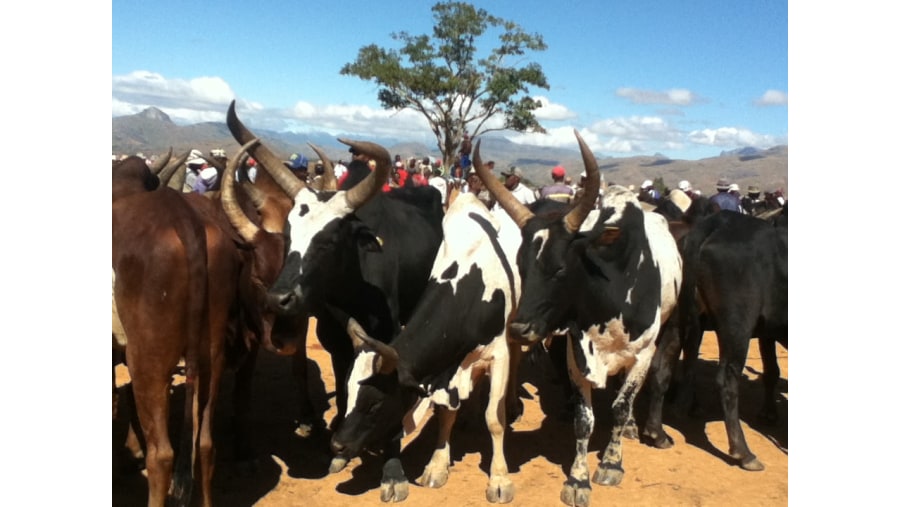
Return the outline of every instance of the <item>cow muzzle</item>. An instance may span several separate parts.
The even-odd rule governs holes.
[[[543,334],[536,332],[535,326],[530,323],[516,322],[509,323],[509,335],[516,343],[523,345],[531,345],[539,341],[544,338]]]
[[[303,310],[303,297],[298,288],[294,290],[280,291],[269,291],[267,294],[267,305],[269,309],[278,315],[283,316],[298,316]]]

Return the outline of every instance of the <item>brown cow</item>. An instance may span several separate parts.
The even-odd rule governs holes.
[[[167,280],[167,304],[174,306],[175,315],[160,308],[153,314],[146,307],[122,301],[117,290],[115,301],[123,328],[128,330],[127,362],[131,374],[138,414],[147,442],[147,461],[151,506],[163,501],[171,470],[173,453],[163,430],[158,429],[161,413],[167,413],[167,395],[153,398],[147,394],[147,369],[152,369],[154,382],[168,386],[170,374],[186,348],[179,326],[199,322],[205,324],[204,339],[198,351],[199,373],[186,358],[188,404],[196,388],[200,405],[190,422],[182,436],[184,456],[191,456],[191,433],[199,430],[200,478],[203,503],[208,505],[214,455],[211,437],[211,427],[219,381],[227,361],[238,368],[235,396],[238,444],[249,434],[249,382],[258,342],[275,352],[289,354],[294,351],[290,344],[273,345],[271,337],[274,315],[261,313],[266,290],[280,271],[285,251],[283,229],[285,215],[272,210],[266,194],[258,191],[243,196],[243,201],[252,200],[259,213],[254,223],[241,208],[231,183],[234,170],[246,146],[226,171],[227,188],[223,193],[221,202],[196,194],[184,194],[165,187],[151,193],[156,177],[142,172],[135,164],[129,173],[120,166],[114,169],[114,273],[116,287],[134,284],[143,276]],[[183,284],[192,277],[167,275],[187,260],[189,249],[170,254],[167,261],[142,262],[155,253],[161,228],[166,231],[166,221],[177,223],[192,220],[203,229],[209,254],[204,291],[208,294],[210,315],[206,320],[201,313],[189,310]],[[176,473],[174,495],[183,502],[190,498],[190,459],[183,476]],[[119,268],[124,256],[145,266],[139,274],[127,272],[123,281]],[[135,319],[144,321],[146,329],[133,330]],[[148,360],[154,355],[164,354],[164,360]],[[166,315],[166,319],[150,319],[151,315]],[[247,456],[247,451],[239,451],[239,458]],[[135,339],[141,345],[135,350]],[[152,341],[144,337],[156,336]]]
[[[195,450],[198,435],[208,431],[209,421],[205,407],[214,391],[212,375],[215,361],[211,348],[215,336],[225,330],[213,324],[223,308],[208,290],[208,265],[216,267],[231,260],[221,256],[218,229],[208,227],[181,195],[166,188],[151,192],[159,182],[141,158],[131,157],[113,167],[112,204],[112,261],[115,303],[127,341],[125,352],[134,394],[134,402],[147,446],[148,505],[164,505],[175,463],[175,454],[168,436],[168,401],[171,376],[180,358],[185,356],[185,417],[172,493],[178,503],[185,505],[191,500],[193,459],[197,453],[202,475],[211,475],[212,462],[211,441],[202,437],[200,448]]]

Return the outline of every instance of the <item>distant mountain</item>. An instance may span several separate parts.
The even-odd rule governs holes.
[[[750,147],[721,152],[720,156],[691,161],[671,159],[660,153],[649,156],[615,158],[595,153],[600,169],[608,183],[639,185],[643,180],[661,177],[670,188],[675,188],[681,179],[689,180],[693,186],[707,194],[713,193],[717,179],[725,177],[744,189],[751,184],[760,186],[763,190],[788,189],[788,146],[777,146],[766,150]],[[133,115],[112,118],[112,152],[116,154],[160,154],[172,147],[176,155],[195,148],[207,153],[214,148],[224,148],[228,154],[237,152],[239,147],[224,123],[208,122],[178,127],[162,110],[152,107]],[[579,150],[515,144],[502,136],[481,136],[481,153],[484,161],[494,160],[498,173],[514,165],[522,169],[527,184],[537,187],[550,183],[550,170],[557,165],[565,167],[569,176],[576,180],[584,169]],[[316,143],[332,160],[347,159],[347,147],[337,141],[337,136],[322,132],[296,133],[271,131],[253,128],[255,132],[276,155],[286,160],[292,152],[299,152],[311,159],[318,158],[307,143]],[[380,143],[392,154],[398,154],[405,160],[410,157],[439,159],[441,155],[435,146],[395,139],[367,139]]]

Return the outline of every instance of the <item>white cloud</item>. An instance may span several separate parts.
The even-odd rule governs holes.
[[[176,122],[191,123],[209,121],[223,121],[228,105],[235,95],[228,83],[218,77],[199,77],[187,80],[183,79],[168,79],[157,73],[141,70],[122,76],[112,76],[113,113],[124,111],[138,112],[148,107],[157,107],[164,111]]]
[[[734,147],[751,146],[764,149],[772,147],[786,142],[774,136],[764,134],[760,134],[744,129],[732,127],[722,127],[715,129],[710,129],[696,130],[687,134],[687,138],[690,142],[702,145],[725,147]]]
[[[788,104],[788,97],[787,93],[777,90],[767,90],[762,96],[754,101],[754,104],[761,106],[780,106]]]
[[[535,96],[544,105],[535,112],[540,121],[565,122],[569,125],[547,127],[547,134],[500,132],[512,142],[547,147],[577,148],[577,143],[572,130],[576,128],[591,148],[597,152],[625,156],[644,153],[689,151],[693,149],[715,147],[726,149],[747,146],[765,148],[780,144],[786,144],[787,140],[732,127],[711,128],[686,132],[666,120],[671,115],[604,118],[586,127],[576,124],[577,114],[564,105],[555,103],[543,96]],[[348,104],[315,104],[301,100],[286,108],[266,107],[260,103],[240,99],[237,105],[238,114],[250,127],[281,131],[288,130],[296,132],[324,131],[333,134],[360,138],[385,137],[433,144],[435,139],[425,118],[413,110],[390,111],[368,105]],[[158,73],[137,71],[124,76],[113,76],[111,109],[113,116],[136,114],[149,107],[159,107],[177,123],[186,124],[210,121],[224,121],[226,112],[234,94],[229,84],[219,77],[199,77],[191,79],[168,79]],[[696,103],[698,98],[689,90],[670,90],[663,93],[622,88],[617,92],[620,96],[644,103],[654,102],[676,107]],[[787,95],[770,89],[757,103],[786,103]],[[503,118],[493,117],[482,128],[492,129],[502,127]]]
[[[672,89],[664,91],[643,90],[632,88],[624,87],[616,90],[616,95],[626,99],[635,104],[650,104],[665,105],[688,106],[696,104],[703,100],[688,89]]]
[[[561,104],[554,103],[544,96],[535,96],[531,98],[541,101],[541,107],[535,110],[534,113],[538,121],[552,121],[574,119],[577,115],[577,114]]]

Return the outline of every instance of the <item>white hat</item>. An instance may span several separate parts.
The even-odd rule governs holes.
[[[740,191],[738,184],[734,183],[733,183],[729,185],[728,190],[731,191]]]
[[[212,167],[208,167],[200,171],[199,175],[202,180],[207,183],[212,183],[217,175],[216,169]]]
[[[203,165],[206,161],[202,157],[202,152],[197,149],[193,149],[188,156],[187,165]]]
[[[652,187],[653,185],[653,184],[652,180],[646,179],[641,185],[642,190],[644,188]]]
[[[691,190],[691,186],[688,180],[681,180],[678,184],[678,189],[683,190],[681,191],[687,192]]]

